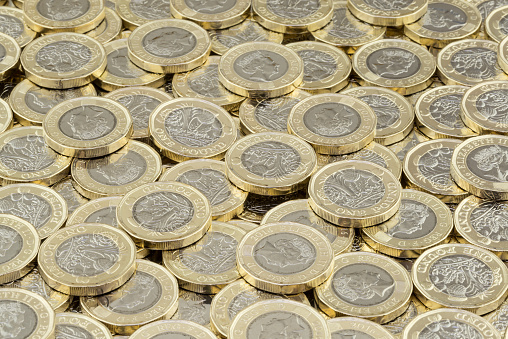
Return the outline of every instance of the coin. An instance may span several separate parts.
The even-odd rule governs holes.
[[[95,39],[102,44],[104,44],[114,39],[119,35],[122,28],[122,20],[114,10],[115,9],[105,8],[105,19],[96,27],[85,34]]]
[[[117,217],[119,225],[130,235],[134,238],[140,246],[151,249],[166,250],[182,248],[191,244],[202,238],[211,224],[211,207],[206,197],[197,189],[189,185],[177,182],[159,182],[142,185],[132,190],[124,196],[117,208]]]
[[[178,284],[176,278],[162,266],[147,260],[138,259],[136,272],[127,282],[118,289],[109,293],[93,297],[80,297],[80,303],[84,313],[102,322],[114,333],[125,335],[130,335],[139,328],[154,321],[170,317],[175,313],[178,306]]]
[[[43,36],[36,39],[30,43],[25,47],[21,56],[21,63],[27,79],[42,87],[61,89],[83,86],[89,83],[100,76],[106,68],[106,54],[104,49],[98,41],[91,37],[85,35],[73,33],[60,33]]]
[[[158,181],[176,181],[190,185],[194,187],[204,194],[211,204],[211,208],[212,218],[221,221],[227,221],[243,211],[243,206],[248,194],[230,183],[226,176],[226,166],[224,162],[215,160],[200,159],[196,160],[185,161],[173,167],[162,174]]]
[[[190,0],[192,1],[182,0],[175,0],[170,3],[170,11],[174,18],[190,20],[197,23],[205,29],[223,29],[238,24],[250,15],[250,8],[251,2],[247,0],[219,1],[214,0],[210,1]]]
[[[387,148],[394,152],[401,162],[403,161],[405,156],[408,151],[421,142],[431,140],[423,134],[415,127],[410,132],[404,139],[394,144],[388,145]]]
[[[449,236],[453,227],[452,215],[448,207],[438,198],[426,193],[418,191],[406,189],[402,191],[402,198],[399,210],[394,217],[383,223],[375,226],[362,229],[362,237],[369,246],[382,253],[393,257],[402,258],[416,258],[427,249],[433,246],[443,243]]]
[[[2,18],[2,22],[0,22],[0,32],[8,35],[15,39],[19,46],[22,48],[25,46],[35,38],[37,34],[36,32],[32,30],[24,23],[23,10],[15,8],[7,7],[0,7],[0,15]]]
[[[419,130],[431,139],[450,138],[465,139],[477,135],[476,133],[465,125],[461,118],[461,102],[465,93],[469,88],[465,86],[441,86],[426,91],[420,96],[415,105],[415,111]]]
[[[505,5],[492,11],[488,16],[485,21],[485,30],[488,36],[493,40],[499,43],[508,35],[508,9]]]
[[[178,299],[178,308],[176,313],[170,318],[173,320],[185,320],[193,322],[210,329],[211,306],[213,295],[206,295],[180,289]]]
[[[504,38],[499,44],[499,46],[497,56],[498,65],[505,73],[503,73],[502,72],[502,76],[501,80],[505,80],[508,76],[505,74],[507,71],[508,73],[508,39]]]
[[[249,222],[241,219],[231,219],[233,220],[229,220],[227,223],[235,226],[242,229],[246,232],[249,232],[255,228],[256,228],[260,225],[258,224],[253,222]]]
[[[220,83],[218,71],[220,56],[210,56],[204,64],[198,68],[186,73],[175,74],[172,82],[174,94],[179,97],[189,97],[198,98],[209,101],[224,108],[229,111],[237,109],[245,98],[237,95],[229,91]]]
[[[68,215],[70,216],[73,211],[78,207],[90,201],[77,192],[74,187],[76,185],[70,176],[69,176],[64,179],[53,185],[52,188],[59,194],[63,197],[67,204]]]
[[[410,188],[426,192],[434,195],[440,198],[444,203],[459,203],[463,199],[469,195],[469,193],[460,188],[452,179],[450,173],[450,169],[452,161],[452,155],[462,140],[452,139],[438,139],[424,142],[413,147],[405,156],[403,164],[403,172],[406,179],[406,188]]]
[[[283,133],[271,132],[264,132],[249,135],[237,141],[228,151],[225,158],[226,166],[226,174],[229,180],[236,186],[245,191],[263,195],[285,195],[299,190],[306,187],[309,180],[316,168],[316,156],[312,147],[302,140],[294,136]]]
[[[144,1],[128,0],[115,0],[115,8],[117,13],[122,19],[124,27],[132,31],[138,27],[154,20],[167,19],[171,18],[169,2],[152,0],[145,2]]]
[[[159,105],[150,115],[149,128],[154,144],[161,149],[163,155],[177,162],[199,158],[222,159],[230,146],[236,141],[237,129],[229,113],[220,107],[208,101],[195,98],[179,98]]]
[[[437,73],[442,82],[448,85],[458,85],[471,86],[491,80],[507,80],[508,77],[499,66],[498,61],[498,43],[486,40],[466,39],[449,44],[440,51],[437,58]]]
[[[216,339],[216,336],[208,329],[200,325],[193,322],[182,320],[161,320],[144,326],[132,334],[128,339],[157,339],[166,337],[183,338]]]
[[[126,233],[118,229],[104,224],[90,223],[84,223],[62,228],[53,234],[44,241],[40,248],[38,259],[40,274],[49,286],[61,292],[78,296],[93,296],[106,293],[123,285],[132,275],[136,268],[135,256],[136,250],[134,243]]]
[[[32,292],[15,288],[5,288],[0,290],[0,316],[2,319],[2,336],[5,338],[32,338],[49,339],[54,338],[55,322],[55,313],[47,301],[40,296]]]
[[[409,306],[405,312],[401,315],[390,322],[383,324],[382,326],[391,333],[397,338],[400,338],[404,329],[412,319],[419,315],[429,311],[430,310],[426,307],[413,295],[410,300]]]
[[[326,320],[332,334],[332,339],[336,336],[339,338],[357,337],[361,338],[362,336],[368,339],[372,338],[381,339],[394,339],[394,336],[380,325],[370,321],[359,318],[351,317],[342,317]]]
[[[297,53],[286,47],[276,43],[270,42],[259,42],[257,41],[235,46],[229,49],[221,58],[219,65],[219,79],[224,86],[229,90],[239,95],[249,97],[269,98],[281,96],[291,92],[303,82],[303,62]]]
[[[74,337],[78,338],[80,337],[90,339],[111,339],[113,338],[107,327],[100,322],[93,319],[85,315],[68,312],[56,314],[56,323],[55,334],[56,338],[70,338]]]
[[[309,203],[314,212],[322,218],[334,224],[347,227],[363,227],[375,225],[385,221],[392,217],[399,209],[402,189],[399,180],[388,170],[370,162],[354,160],[346,160],[327,165],[320,169],[311,179],[308,190],[309,196]]]
[[[255,287],[268,292],[283,294],[294,294],[304,292],[317,286],[326,280],[330,275],[332,268],[333,250],[329,240],[319,231],[309,226],[291,222],[279,222],[263,225],[251,231],[245,235],[238,246],[237,253],[237,262],[239,272],[246,281]]]
[[[5,80],[10,77],[15,69],[19,64],[21,50],[16,40],[10,36],[4,33],[0,33],[0,49],[2,57],[0,59],[0,80]]]
[[[176,73],[189,71],[203,64],[207,59],[211,49],[211,44],[210,39],[206,31],[196,24],[189,21],[176,19],[168,19],[149,22],[134,30],[128,38],[129,59],[137,66],[150,72],[161,73]],[[174,46],[180,46],[175,49]]]
[[[385,0],[376,1],[370,0],[350,0],[348,3],[348,8],[352,14],[361,20],[371,24],[383,26],[400,26],[404,24],[408,24],[416,21],[424,15],[427,11],[427,0],[407,0],[396,2]]]
[[[90,158],[103,156],[115,152],[126,144],[133,132],[132,119],[128,109],[112,99],[100,97],[81,97],[67,100],[53,107],[47,114],[43,122],[44,138],[47,144],[60,154],[82,158]]]
[[[502,336],[506,336],[506,331],[508,327],[507,317],[508,311],[508,302],[506,299],[496,310],[485,315],[482,316],[490,323],[500,332]]]
[[[271,209],[275,207],[284,202],[296,199],[301,199],[307,197],[305,190],[301,190],[296,192],[285,195],[273,196],[267,196],[249,193],[244,205],[244,211],[237,216],[242,220],[251,223],[259,224],[266,213]]]
[[[0,98],[0,133],[2,133],[11,128],[12,128],[13,124],[13,114],[11,109],[8,103]]]
[[[482,20],[486,20],[486,19],[491,12],[503,6],[508,5],[508,2],[505,0],[473,0],[474,5],[477,7],[481,14],[482,18]]]

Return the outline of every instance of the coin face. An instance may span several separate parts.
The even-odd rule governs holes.
[[[362,84],[390,88],[404,95],[413,94],[428,87],[432,83],[431,78],[435,71],[436,65],[434,57],[430,54],[426,48],[412,42],[396,39],[385,39],[372,42],[360,47],[353,57],[353,68],[360,78]]]
[[[178,0],[170,2],[170,11],[174,18],[181,19],[185,19],[196,22],[205,29],[223,29],[237,24],[243,21],[250,13],[250,1],[246,0],[226,0],[228,1],[218,0],[207,1],[201,0]]]
[[[392,339],[395,337],[380,325],[370,321],[359,318],[349,317],[342,317],[326,320],[333,338],[344,338],[352,337],[369,339],[373,338],[384,339]]]
[[[176,311],[178,304],[178,284],[175,277],[162,266],[147,260],[138,259],[136,272],[125,284],[115,291],[95,297],[81,297],[80,301],[83,311],[90,316],[104,323],[112,332],[124,335],[129,335],[142,326],[155,320],[165,317],[171,317]]]
[[[508,328],[508,324],[506,320],[506,316],[508,311],[508,305],[506,301],[506,299],[496,310],[490,313],[483,316],[484,320],[485,319],[495,327],[501,334],[502,335],[506,335],[506,329]]]
[[[382,325],[382,326],[396,337],[401,335],[404,329],[412,319],[421,314],[425,313],[430,310],[425,306],[413,295],[410,300],[409,306],[408,306],[407,310],[398,317],[391,321]]]
[[[286,47],[276,43],[255,41],[250,43],[238,45],[229,49],[222,57],[219,64],[219,78],[222,84],[229,90],[241,96],[268,98],[277,97],[291,92],[303,82],[303,62],[297,53]]]
[[[490,13],[486,19],[485,24],[485,28],[486,32],[490,38],[499,43],[508,35],[508,9],[503,7],[504,8],[499,8],[494,10]]]
[[[411,23],[417,20],[427,12],[428,0],[403,0],[399,1],[379,0],[352,0],[348,2],[348,8],[351,12],[354,15],[361,20],[375,25],[386,26],[399,26]]]
[[[169,1],[160,1],[152,0],[147,2],[139,0],[116,0],[114,8],[123,21],[125,27],[130,30],[133,30],[140,26],[153,20],[170,19],[171,17]]]
[[[259,194],[249,193],[244,205],[244,211],[237,216],[243,221],[256,224],[260,223],[264,216],[270,209],[274,208],[284,202],[297,199],[303,199],[307,197],[305,190],[301,190],[299,191],[284,195],[273,196],[257,195]]]
[[[79,193],[77,191],[74,187],[76,184],[73,179],[69,176],[52,186],[55,191],[63,197],[67,204],[68,215],[70,216],[75,209],[89,201],[89,199],[85,198]]]
[[[411,149],[416,145],[421,142],[431,140],[423,134],[415,127],[404,139],[398,142],[391,145],[387,146],[390,150],[394,152],[401,162],[404,160],[404,157],[410,149]]]
[[[161,73],[177,73],[191,70],[203,64],[207,59],[211,49],[211,44],[210,39],[206,31],[196,24],[189,21],[176,19],[168,19],[149,22],[141,26],[132,33],[128,38],[129,59],[136,65],[150,72]]]
[[[213,295],[209,295],[201,294],[181,289],[179,289],[178,304],[177,312],[170,318],[174,320],[184,320],[193,322],[210,329],[211,306]]]
[[[63,293],[81,296],[92,296],[106,293],[124,284],[134,272],[136,267],[135,257],[136,251],[134,243],[126,233],[105,224],[85,223],[63,228],[56,232],[45,241],[41,247],[38,262],[41,275],[49,286]]]
[[[55,318],[56,322],[55,334],[56,338],[65,338],[80,337],[90,339],[112,339],[112,336],[107,327],[101,323],[85,315],[72,312],[66,312],[64,313],[58,313]]]
[[[2,32],[0,35],[0,80],[4,80],[10,76],[12,72],[18,64],[20,58],[21,50],[16,40],[7,34]]]
[[[36,32],[32,30],[24,23],[23,10],[15,8],[7,7],[2,7],[0,10],[0,15],[2,20],[0,24],[0,32],[8,35],[15,39],[21,48],[25,46],[35,38],[37,34]]]
[[[102,45],[112,40],[118,36],[122,28],[122,20],[115,11],[115,9],[105,8],[105,17],[101,23],[97,27],[90,31],[85,34],[99,41]]]
[[[482,17],[482,20],[486,20],[489,14],[498,8],[508,5],[508,1],[504,0],[475,0],[473,2],[480,12]]]
[[[214,339],[217,337],[209,329],[193,322],[182,320],[160,320],[144,326],[132,334],[129,338],[132,339],[161,339],[167,337],[171,338],[172,337],[179,339],[180,338],[184,339],[191,338]]]

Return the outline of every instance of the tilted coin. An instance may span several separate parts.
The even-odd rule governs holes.
[[[505,338],[508,326],[508,300],[505,300],[496,310],[485,315],[482,316],[490,323],[500,332],[503,337],[501,338]]]
[[[488,36],[493,40],[499,43],[508,35],[508,7],[504,6],[491,12],[488,16],[485,21],[485,29]]]
[[[264,28],[251,18],[249,18],[239,24],[226,29],[212,30],[208,30],[211,39],[212,49],[213,52],[219,55],[223,54],[233,47],[240,44],[249,42],[260,41],[269,41],[277,43],[281,43],[283,39],[283,34],[271,31]]]
[[[348,3],[348,8],[351,12],[354,15],[361,20],[375,25],[386,26],[400,26],[404,24],[408,24],[416,21],[424,15],[427,11],[428,0],[408,0],[398,1],[382,0],[378,1],[372,0],[350,0]]]
[[[219,65],[219,78],[222,84],[229,90],[241,96],[267,98],[277,97],[291,92],[303,82],[303,62],[296,52],[282,45],[272,42],[259,42],[257,41],[235,46],[229,49],[221,58]]]
[[[184,320],[161,320],[144,326],[132,334],[128,339],[161,339],[166,337],[173,338],[171,337],[185,339],[189,338],[212,339],[216,339],[216,336],[207,328],[196,323]]]
[[[82,34],[70,33],[60,33],[43,36],[36,39],[30,43],[25,47],[21,56],[21,63],[27,79],[42,87],[61,89],[83,86],[91,82],[100,76],[106,68],[106,54],[104,49],[98,41],[91,37]]]
[[[360,78],[360,82],[362,85],[376,86],[393,89],[401,94],[406,95],[412,94],[427,88],[432,82],[431,78],[435,72],[436,66],[435,58],[430,54],[426,48],[415,43],[408,41],[397,39],[383,39],[366,44],[359,48],[353,56],[353,69]],[[363,1],[372,1],[370,0],[360,0]],[[411,0],[405,2],[412,2]]]
[[[400,338],[404,329],[412,319],[419,315],[431,310],[422,304],[414,295],[411,297],[409,305],[405,312],[398,317],[391,321],[382,325],[383,327],[391,333],[397,338]]]
[[[1,33],[1,28],[0,31],[0,80],[4,80],[10,77],[13,72],[19,64],[20,57],[21,51],[20,47],[15,39],[5,33]]]
[[[1,99],[0,100],[0,133],[2,133],[9,129],[11,129],[13,125],[13,114],[9,104],[5,101]]]
[[[408,307],[413,288],[410,276],[406,269],[394,260],[386,256],[379,254],[360,252],[346,253],[335,257],[333,273],[325,283],[315,289],[315,294],[318,300],[319,307],[330,316],[335,317],[340,315],[353,316],[373,321],[381,324],[391,321],[404,312]]]
[[[127,108],[121,104],[109,98],[97,97],[84,97],[66,100],[52,108],[47,114],[43,122],[44,138],[47,144],[60,154],[82,158],[90,158],[103,156],[115,152],[126,144],[133,132],[133,120]]]
[[[453,153],[451,161],[451,176],[459,186],[470,193],[482,198],[497,200],[508,200],[508,137],[499,135],[485,135],[468,139],[457,147]]]
[[[416,258],[427,249],[433,246],[443,243],[449,236],[453,228],[453,222],[452,215],[448,207],[439,199],[429,194],[418,191],[404,189],[402,192],[401,204],[399,210],[394,217],[383,223],[375,226],[362,229],[362,237],[369,246],[382,253],[393,257],[402,258]]]
[[[468,89],[467,86],[442,86],[427,90],[420,96],[415,105],[415,111],[419,130],[428,137],[432,139],[449,138],[465,139],[477,135],[476,133],[465,125],[461,118],[461,102],[465,93]]]
[[[449,44],[440,51],[437,57],[437,73],[442,82],[448,85],[458,85],[471,86],[491,80],[507,80],[508,76],[503,71],[498,63],[498,57],[500,57],[498,50],[498,44],[494,41],[470,39],[466,39]]]
[[[431,140],[423,134],[415,127],[404,139],[396,143],[387,146],[387,148],[394,152],[401,162],[405,159],[404,158],[408,151],[418,144],[422,142]]]
[[[61,292],[78,296],[93,296],[106,293],[123,285],[132,275],[136,268],[135,256],[136,250],[134,243],[126,233],[118,229],[104,224],[90,223],[85,223],[62,228],[46,239],[40,247],[38,262],[40,274],[49,286]]]
[[[47,146],[43,136],[43,131],[42,127],[37,127],[21,127],[9,130],[0,135],[0,177],[4,184],[19,183],[26,183],[31,182],[46,185],[51,185],[57,182],[69,173],[70,163],[72,159],[57,153]]]
[[[149,116],[160,104],[172,100],[172,96],[159,89],[142,86],[137,87],[130,87],[118,89],[111,92],[104,96],[106,98],[112,99],[120,103],[128,109],[133,121],[133,133],[130,139],[137,139],[140,141],[148,141],[150,136],[149,125]]]
[[[178,19],[186,19],[197,23],[205,29],[223,29],[238,24],[250,15],[250,0],[211,1],[190,0],[175,0],[170,2],[170,11],[173,16]]]
[[[255,228],[256,228],[260,225],[258,224],[253,222],[249,222],[241,219],[232,219],[231,221],[230,219],[227,223],[235,226],[242,229],[247,232],[249,232]]]
[[[189,185],[177,182],[158,182],[142,185],[132,190],[124,196],[117,208],[117,217],[119,225],[130,235],[134,238],[140,247],[162,250],[178,249],[190,245],[203,237],[211,224],[211,206],[206,197],[197,189]]]
[[[283,329],[288,336],[300,336],[310,339],[331,339],[330,331],[323,316],[311,306],[292,300],[276,300],[263,300],[249,306],[241,311],[233,320],[230,326],[227,338],[234,339],[271,338]]]
[[[438,197],[445,203],[458,203],[470,194],[458,186],[452,179],[450,172],[454,150],[459,146],[462,140],[452,139],[437,139],[420,143],[407,152],[403,162],[403,171],[406,181],[406,188],[410,188],[430,193]]]
[[[48,302],[42,297],[32,292],[16,288],[5,288],[0,290],[0,317],[2,320],[1,331],[3,338],[27,338],[50,339],[54,338],[55,324],[55,313]]]
[[[137,270],[128,281],[117,290],[96,297],[80,297],[80,303],[84,313],[102,322],[114,333],[129,335],[142,326],[151,322],[173,316],[178,306],[178,284],[176,278],[162,266],[147,260],[137,259]]]
[[[193,322],[203,326],[207,328],[211,328],[210,320],[212,299],[215,295],[206,295],[180,289],[178,299],[178,308],[176,313],[170,318],[173,320],[185,320]]]
[[[504,38],[499,44],[498,52],[497,55],[497,59],[499,66],[506,73],[508,72],[508,38]],[[501,79],[506,81],[506,74],[503,74],[505,76]]]
[[[67,204],[68,215],[70,216],[73,211],[78,207],[88,202],[89,200],[81,195],[74,187],[76,185],[70,176],[69,176],[54,184],[52,187],[55,191],[63,197]]]
[[[278,222],[261,226],[251,231],[245,235],[238,246],[237,253],[238,270],[245,280],[255,287],[268,292],[283,294],[294,294],[307,291],[321,284],[330,276],[333,266],[333,251],[330,241],[319,231],[309,226],[291,222]]]
[[[394,339],[394,336],[380,325],[378,324],[364,319],[352,317],[342,317],[326,320],[333,338],[337,337],[340,338],[362,338],[369,339],[373,338],[380,339]]]
[[[226,175],[233,184],[245,191],[263,195],[285,195],[297,191],[306,187],[309,180],[316,168],[316,155],[313,148],[304,141],[295,136],[275,132],[254,133],[237,141],[228,151],[225,158],[226,166]]]
[[[227,221],[243,211],[243,206],[248,193],[241,190],[229,182],[226,176],[226,166],[224,162],[215,160],[203,159],[192,160],[181,163],[164,172],[161,176],[158,181],[178,181],[193,186],[206,196],[211,205],[212,218],[221,221]]]
[[[440,87],[445,85],[439,78],[436,74],[431,78],[432,82],[430,86],[426,89],[410,95],[404,97],[414,106],[421,95],[426,92],[427,89],[431,89],[436,87]],[[429,48],[430,51],[433,48]]]
[[[128,45],[129,59],[137,66],[150,72],[161,73],[176,73],[189,71],[203,64],[207,59],[211,49],[211,44],[210,39],[206,31],[196,24],[186,20],[174,19],[150,21],[134,30],[128,38]]]
[[[259,301],[277,299],[284,299],[293,300],[297,302],[308,304],[307,297],[302,293],[295,295],[288,295],[274,294],[262,291],[250,285],[243,280],[238,280],[228,285],[223,289],[213,298],[210,312],[213,331],[221,337],[226,338],[231,324],[236,315],[245,308]]]
[[[260,195],[252,193],[249,193],[246,200],[244,204],[244,211],[237,216],[243,221],[256,224],[256,228],[261,221],[265,214],[271,209],[275,207],[284,202],[297,199],[303,199],[307,197],[306,190],[300,190],[286,195],[270,196]]]
[[[376,131],[374,141],[382,145],[389,145],[400,141],[406,137],[411,131],[413,127],[414,117],[414,112],[410,102],[401,95],[394,91],[389,89],[378,87],[368,87],[362,86],[342,91],[340,94],[353,96],[363,101],[372,108],[377,118]]]
[[[490,13],[498,8],[508,5],[508,1],[506,0],[473,0],[474,5],[477,7],[481,14],[482,18],[482,20],[486,20]]]
[[[229,113],[219,106],[205,100],[194,98],[179,98],[161,104],[150,114],[149,128],[154,144],[161,149],[162,154],[172,160],[179,162],[199,158],[222,159],[230,146],[235,142],[237,135],[237,128]]]
[[[347,227],[364,227],[378,224],[389,219],[396,213],[400,206],[402,189],[399,180],[388,170],[370,162],[354,160],[346,160],[327,165],[320,169],[311,179],[308,190],[309,196],[309,204],[317,215],[334,224]]]
[[[57,313],[55,320],[56,324],[55,333],[56,338],[76,338],[99,339],[111,339],[113,338],[107,327],[100,322],[85,315],[79,314],[73,312]]]
[[[9,7],[0,7],[0,16],[2,17],[2,21],[0,23],[0,32],[8,35],[15,39],[21,48],[25,46],[30,42],[36,37],[37,33],[31,29],[26,25],[24,21],[23,10],[15,8]]]
[[[128,0],[116,0],[114,4],[117,13],[122,19],[124,27],[130,30],[134,30],[138,27],[146,23],[148,23],[154,20],[167,19],[171,18],[169,2],[153,0],[145,2],[144,1]]]
[[[432,309],[443,307],[464,309],[480,315],[493,311],[504,301],[508,290],[508,285],[506,281],[508,277],[508,270],[504,263],[492,252],[473,245],[463,244],[445,244],[428,249],[417,259],[411,273],[415,288],[415,294],[426,306]]]
[[[408,339],[425,338],[425,336],[436,336],[440,338],[452,337],[458,337],[463,336],[468,338],[501,339],[500,333],[496,330],[494,326],[481,317],[465,310],[455,309],[449,309],[444,308],[432,311],[420,315],[412,320],[405,329],[403,333],[403,338]]]
[[[122,20],[114,10],[115,9],[105,8],[105,17],[101,23],[97,27],[90,31],[85,34],[95,39],[102,44],[104,44],[114,39],[119,35],[122,28]]]
[[[96,96],[97,93],[94,87],[90,84],[80,87],[61,90],[55,89],[49,89],[38,86],[30,81],[26,79],[16,85],[9,96],[9,102],[17,122],[23,125],[41,125],[48,111],[60,102],[77,97],[90,96]]]

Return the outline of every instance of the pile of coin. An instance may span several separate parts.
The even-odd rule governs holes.
[[[126,339],[508,339],[508,0],[0,0],[0,335],[0,339]]]

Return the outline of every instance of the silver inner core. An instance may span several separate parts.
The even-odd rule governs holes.
[[[446,319],[444,320],[434,321],[426,326],[418,335],[418,339],[431,338],[435,337],[436,339],[447,338],[460,338],[483,339],[485,338],[482,333],[472,326],[466,323],[454,320]]]
[[[32,86],[27,92],[24,98],[25,103],[28,107],[28,108],[37,113],[45,115],[52,108],[58,104],[66,100],[83,96],[81,89],[67,89],[63,90],[49,89],[42,88],[37,86]]]
[[[53,214],[52,206],[47,200],[40,196],[30,193],[13,193],[1,199],[0,200],[0,213],[11,214],[21,218],[27,221],[37,229],[41,228],[48,222],[49,222]]]
[[[268,293],[258,289],[253,288],[249,288],[248,290],[241,292],[234,297],[229,304],[227,308],[229,320],[231,320],[242,310],[258,301],[274,299],[279,299],[286,298],[285,296],[276,294]]]
[[[375,9],[389,11],[403,10],[404,9],[411,5],[414,1],[415,0],[363,0],[364,3],[371,7]]]
[[[222,124],[213,113],[205,109],[197,107],[183,107],[171,111],[167,116],[164,123],[166,131],[174,140],[188,147],[204,147],[216,143],[222,135],[223,131]]]
[[[169,0],[130,0],[129,6],[132,12],[136,15],[144,19],[150,20],[154,20],[171,18]]]
[[[489,145],[476,148],[467,155],[466,164],[469,170],[477,176],[484,180],[494,182],[508,182],[508,147],[499,145]]]
[[[34,332],[37,327],[38,321],[38,317],[36,311],[24,303],[18,301],[8,300],[0,300],[0,336],[4,339],[22,339],[29,338]]]
[[[8,262],[15,258],[21,251],[23,247],[24,242],[22,237],[17,231],[10,227],[4,225],[0,225],[0,265]]]
[[[89,215],[85,220],[86,223],[100,223],[109,225],[114,227],[118,227],[118,224],[116,216],[116,206],[111,206],[109,207],[103,208],[96,211]]]
[[[304,113],[303,120],[306,127],[313,133],[321,136],[333,138],[345,136],[354,133],[360,126],[361,122],[361,118],[357,111],[351,107],[340,103],[321,103],[310,108]]]
[[[0,149],[0,161],[2,164],[10,169],[21,172],[35,172],[46,168],[54,164],[58,155],[48,147],[47,147],[43,137],[35,135],[27,135],[27,136],[16,138],[11,140]]]
[[[219,81],[218,76],[218,64],[210,64],[206,69],[204,73],[199,75],[195,76],[191,73],[187,78],[187,83],[191,90],[201,95],[212,98],[216,98],[225,97],[231,94],[223,87]]]
[[[57,324],[55,331],[55,339],[73,339],[77,338],[82,339],[95,339],[93,335],[85,329],[81,327],[72,325],[62,324]]]
[[[196,47],[197,41],[196,37],[190,32],[184,29],[173,27],[162,27],[164,28],[159,28],[150,32],[143,37],[142,44],[145,50],[149,53],[155,56],[165,58],[175,58],[183,56],[191,52]]]
[[[475,105],[479,113],[489,120],[498,123],[505,125],[508,125],[508,90],[504,89],[497,90],[487,91],[478,96]]]
[[[86,46],[82,44],[69,41],[57,41],[49,44],[43,47],[36,53],[35,58],[36,63],[41,67],[50,72],[62,73],[73,72],[81,69],[92,61],[93,57],[93,52]]]
[[[301,100],[285,96],[276,98],[258,101],[255,108],[254,116],[257,122],[268,129],[275,131],[287,132],[287,122],[291,109]]]
[[[460,29],[466,25],[468,17],[466,13],[461,9],[453,5],[442,2],[428,4],[428,10],[423,19],[423,27],[429,30],[439,32],[451,32]]]
[[[452,55],[450,62],[456,72],[466,77],[475,79],[484,80],[490,79],[502,71],[498,68],[497,59],[497,52],[486,48],[476,47],[478,48],[469,48],[460,50]]]
[[[223,172],[210,169],[197,169],[188,171],[179,176],[176,181],[190,185],[196,188],[206,196],[212,206],[216,206],[228,200],[232,196],[230,183]]]
[[[321,6],[320,0],[309,0],[305,1],[291,0],[267,0],[266,3],[268,10],[277,15],[286,19],[301,19],[309,16],[317,12]]]
[[[373,94],[360,97],[360,99],[372,108],[377,117],[377,122],[376,129],[380,130],[387,128],[391,126],[400,120],[401,113],[399,108],[395,102],[388,98],[380,95]]]
[[[145,95],[138,94],[126,95],[116,100],[126,107],[129,111],[133,120],[133,124],[134,130],[144,129],[148,128],[149,120],[150,113],[154,111],[157,106],[161,104],[161,101],[153,97]]]
[[[123,47],[125,48],[120,48],[113,51],[107,55],[107,62],[106,71],[115,76],[121,78],[130,79],[134,79],[148,74],[143,70],[132,63],[128,57],[128,47]]]
[[[421,238],[431,233],[437,225],[437,217],[433,210],[426,205],[417,201],[406,199],[402,199],[399,211],[394,217],[396,222],[395,226],[389,229],[386,233],[392,237],[400,239],[416,239]]]
[[[22,21],[15,17],[10,15],[0,14],[0,32],[8,35],[15,39],[21,36],[24,31],[24,24]]]
[[[482,203],[472,211],[469,220],[474,230],[491,241],[497,243],[503,241],[508,241],[508,213],[507,204],[503,202],[486,201]]]
[[[211,304],[213,295],[200,294],[184,290],[180,290],[180,293],[178,301],[178,308],[176,313],[171,319],[178,319],[191,321],[207,327],[210,323],[210,316]]]
[[[84,105],[69,110],[61,116],[58,123],[60,131],[69,138],[86,141],[99,139],[111,133],[115,128],[117,124],[117,120],[115,116],[111,111],[96,105]]]
[[[441,96],[432,102],[429,108],[429,111],[432,118],[439,123],[453,129],[457,129],[466,128],[460,116],[461,107],[460,109],[461,102],[463,95],[461,94],[452,94],[450,95]]]
[[[418,161],[418,171],[428,180],[428,184],[441,189],[447,189],[455,186],[451,178],[450,173],[451,160],[454,148],[442,147],[440,148],[432,149],[422,155]]]
[[[294,172],[298,169],[301,163],[301,159],[299,154],[295,149],[288,145],[277,141],[263,141],[248,147],[241,155],[241,163],[248,171],[264,178],[281,178]]]
[[[327,32],[332,36],[342,39],[356,39],[362,37],[366,35],[368,31],[372,29],[369,25],[363,24],[356,19],[354,24],[348,19],[353,16],[348,13],[347,8],[336,8],[334,12],[332,20],[333,24],[327,27]]]
[[[199,13],[206,14],[216,14],[223,13],[231,9],[236,5],[237,1],[235,0],[184,0],[186,5],[193,10]]]
[[[126,153],[120,154],[116,153],[100,158],[88,160],[86,164],[86,168],[88,173],[92,179],[104,185],[111,186],[120,186],[132,183],[141,178],[146,172],[148,165],[144,157],[136,152],[130,150]]]
[[[283,328],[286,338],[311,339],[315,338],[311,325],[301,316],[295,313],[283,311],[275,311],[263,314],[258,316],[251,322],[247,325],[246,334],[246,339],[271,338],[281,338],[280,334]]]
[[[296,52],[302,59],[304,63],[304,82],[313,82],[322,80],[334,75],[336,71],[338,66],[336,61],[334,57],[327,53],[321,51],[313,50],[303,50]]]
[[[381,77],[395,80],[408,78],[417,74],[421,67],[421,62],[417,55],[409,51],[399,48],[391,47],[377,50],[368,55],[366,62],[368,69],[375,74]]]
[[[41,0],[37,2],[36,7],[38,12],[44,17],[51,20],[58,21],[67,21],[79,18],[88,12],[90,8],[90,2],[87,0]]]
[[[234,71],[241,77],[249,81],[258,82],[270,82],[278,79],[288,72],[289,68],[289,65],[286,59],[280,54],[266,50],[255,50],[242,54],[234,61],[233,66]]]

